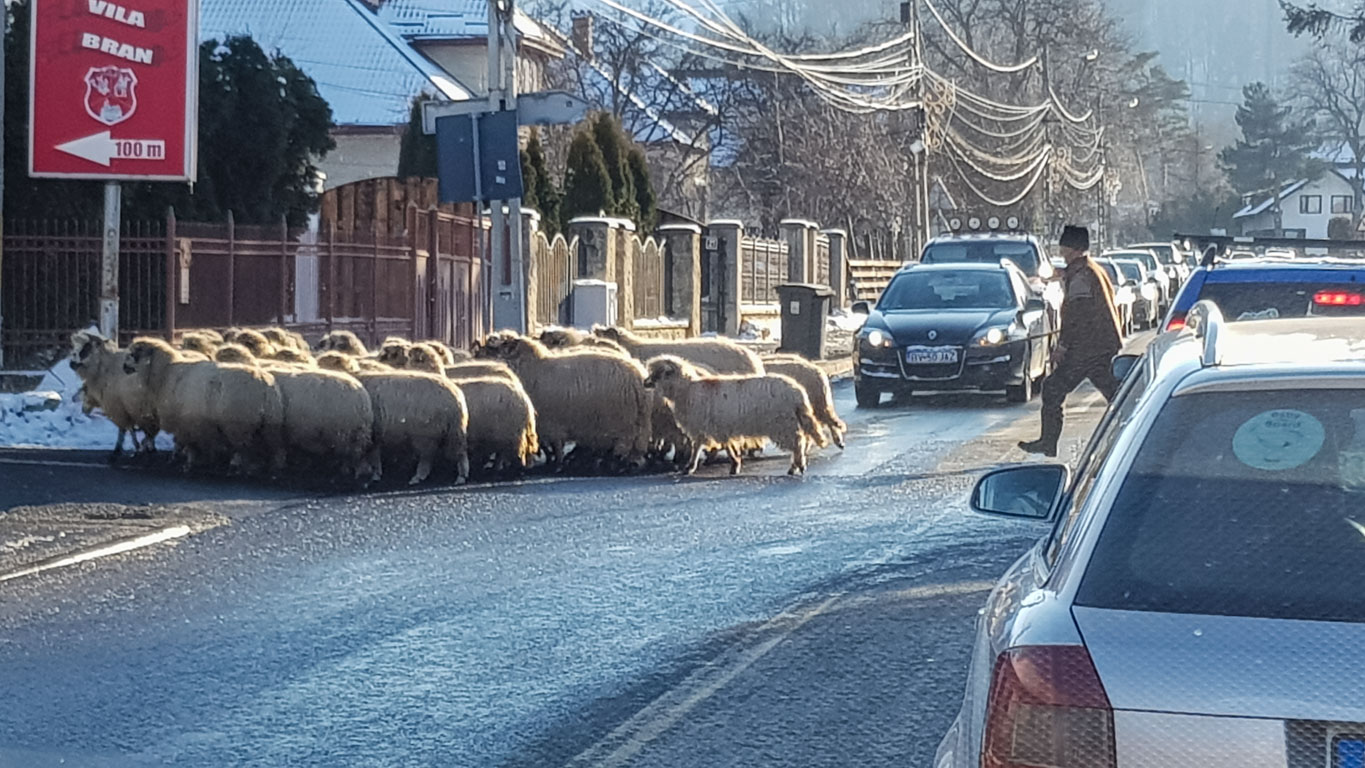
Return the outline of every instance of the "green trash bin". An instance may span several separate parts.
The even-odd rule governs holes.
[[[826,319],[829,315],[834,291],[825,285],[802,283],[782,284],[776,287],[781,307],[781,352],[799,354],[809,360],[824,359],[827,345],[827,326]]]

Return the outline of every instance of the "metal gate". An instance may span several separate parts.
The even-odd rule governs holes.
[[[726,235],[709,235],[704,236],[701,263],[701,332],[724,333],[726,321],[726,300],[725,291],[727,283],[725,255],[728,243]]]

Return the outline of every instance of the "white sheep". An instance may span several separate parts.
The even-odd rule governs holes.
[[[445,375],[451,379],[474,378],[501,378],[516,383],[520,386],[520,382],[515,373],[504,363],[493,360],[484,359],[458,362],[453,366],[444,368]]]
[[[468,409],[462,393],[447,379],[432,374],[404,371],[391,371],[386,373],[357,373],[356,377],[370,395],[374,416],[374,439],[382,460],[405,457],[416,458],[417,467],[408,484],[415,485],[427,479],[437,458],[443,457],[456,467],[458,483],[468,478],[470,466],[467,449]],[[379,480],[382,469],[376,461],[374,480]]]
[[[472,460],[479,468],[491,462],[494,472],[502,472],[510,467],[527,468],[540,451],[535,408],[529,396],[517,381],[499,377],[453,378],[454,383],[464,395],[468,412],[468,450]]]
[[[835,444],[842,450],[845,446],[844,435],[847,430],[847,426],[838,415],[833,403],[833,397],[828,375],[818,366],[796,355],[773,355],[763,357],[763,363],[767,372],[787,376],[793,379],[804,388],[809,398],[817,420],[828,430]]]
[[[789,474],[804,473],[807,465],[807,448],[809,443],[824,445],[824,439],[803,388],[789,377],[773,374],[741,376],[706,374],[681,358],[666,356],[649,361],[646,386],[654,389],[671,403],[679,427],[694,443],[694,455],[685,473],[694,474],[701,458],[701,448],[711,443],[730,448],[732,474],[738,474],[742,464],[741,453],[734,444],[745,439],[767,438],[793,455]]]
[[[212,358],[217,348],[223,343],[221,335],[202,331],[186,332],[181,338],[180,349],[198,352]]]
[[[99,407],[105,415],[118,429],[117,439],[109,457],[111,464],[122,455],[125,435],[140,430],[144,433],[141,440],[134,434],[134,453],[139,454],[155,450],[154,439],[160,429],[145,390],[138,378],[125,373],[123,366],[125,352],[117,348],[113,342],[92,331],[78,331],[71,336],[73,350],[69,363],[82,381],[85,394],[83,408],[87,414],[95,407]]]
[[[123,367],[127,373],[136,374],[145,388],[161,428],[173,434],[189,468],[214,459],[222,449],[231,454],[230,467],[252,471],[253,457],[264,456],[271,472],[277,474],[284,469],[286,456],[283,433],[283,402],[272,374],[253,366],[192,360],[160,339],[142,338],[130,345]]]
[[[623,328],[598,326],[593,329],[594,335],[616,343],[633,357],[644,362],[662,356],[675,356],[703,369],[718,374],[752,375],[763,373],[762,362],[756,354],[732,341],[718,338],[698,338],[675,340],[647,340]]]
[[[547,348],[558,351],[580,347],[593,347],[625,354],[625,350],[615,342],[575,328],[565,327],[553,327],[542,330],[538,338]]]
[[[398,337],[388,337],[383,342],[375,359],[384,364],[396,370],[407,368],[408,355],[413,345],[406,340]]]
[[[507,363],[519,379],[535,406],[540,444],[552,461],[563,462],[565,445],[570,442],[589,455],[605,454],[639,467],[649,451],[652,401],[643,385],[644,369],[638,362],[613,354],[588,351],[567,355],[554,354],[536,340],[508,333],[492,334],[485,340],[481,354],[495,357]]]
[[[378,457],[372,453],[375,421],[370,395],[355,378],[338,372],[317,370],[300,371],[274,370],[272,374],[281,394],[283,406],[283,426],[286,443],[293,451],[319,459],[340,461],[340,471],[357,479],[373,475],[378,467]]]
[[[365,346],[353,332],[345,330],[334,330],[325,335],[319,342],[317,347],[318,351],[336,351],[358,357],[364,357],[368,355],[368,351]]]

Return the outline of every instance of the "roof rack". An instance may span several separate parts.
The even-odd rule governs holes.
[[[1186,332],[1203,341],[1203,348],[1201,363],[1203,367],[1219,366],[1222,360],[1222,352],[1219,347],[1219,340],[1222,329],[1226,322],[1221,311],[1215,303],[1208,300],[1198,302],[1192,307],[1187,316]]]

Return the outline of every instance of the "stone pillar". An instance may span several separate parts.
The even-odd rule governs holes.
[[[636,227],[632,221],[617,218],[614,222],[613,237],[616,241],[615,262],[615,281],[618,287],[618,324],[625,329],[633,329],[636,316],[635,308],[634,277],[640,254],[641,245],[636,233]]]
[[[569,222],[566,237],[570,240],[577,236],[579,248],[578,252],[579,272],[575,279],[593,279],[616,283],[616,239],[613,234],[616,228],[615,219],[595,217],[577,217]]]
[[[711,278],[716,284],[712,288],[718,302],[718,309],[721,319],[720,328],[723,335],[734,337],[738,336],[742,316],[741,307],[742,303],[740,251],[741,241],[744,236],[744,225],[736,220],[717,220],[707,224],[706,235],[717,237],[720,242],[720,253]]]
[[[672,224],[659,227],[659,233],[670,262],[670,273],[671,291],[668,299],[673,317],[688,319],[687,337],[699,336],[701,332],[701,235],[702,231],[699,226],[691,224]]]
[[[627,220],[602,217],[578,217],[570,221],[566,235],[571,240],[575,235],[578,239],[579,274],[574,279],[591,279],[617,284],[617,324],[630,329],[634,317],[633,277],[634,265],[628,247],[629,243],[622,235],[634,236],[634,225]]]
[[[847,233],[841,229],[825,229],[820,232],[827,237],[829,242],[829,277],[830,287],[834,292],[832,303],[833,308],[843,308],[848,306],[851,300],[848,294],[847,239]]]
[[[540,213],[533,209],[521,208],[523,226],[522,246],[523,254],[525,297],[525,309],[527,321],[527,333],[534,333],[539,323],[538,290],[538,276],[540,265],[537,258],[542,254],[535,245],[540,231]]]
[[[818,229],[818,225],[810,221],[798,219],[787,219],[780,222],[782,240],[787,243],[789,260],[788,281],[800,283],[809,283],[814,279],[815,273],[813,262],[815,251],[815,239]]]

